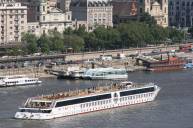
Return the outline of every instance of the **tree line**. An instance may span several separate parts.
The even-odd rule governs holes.
[[[69,49],[73,49],[74,52],[88,51],[105,50],[117,49],[135,47],[143,47],[149,45],[156,45],[162,43],[168,43],[167,41],[177,42],[181,42],[184,37],[184,33],[180,31],[173,28],[164,28],[157,25],[154,19],[146,14],[143,15],[139,21],[128,21],[127,23],[123,23],[119,24],[113,28],[112,27],[106,28],[102,26],[98,26],[93,32],[86,32],[84,27],[79,27],[81,28],[73,30],[70,28],[66,29],[62,34],[56,31],[51,31],[47,34],[44,34],[39,37],[37,37],[31,33],[27,33],[23,34],[22,39],[23,47],[21,51],[25,53],[29,54],[37,52],[48,53],[51,51],[61,52],[65,52]]]

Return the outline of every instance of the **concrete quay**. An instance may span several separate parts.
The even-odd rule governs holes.
[[[15,75],[25,75],[31,77],[42,78],[47,77],[45,78],[50,77],[56,77],[45,72],[44,67],[36,68],[38,67],[27,67],[25,68],[21,68],[5,69],[0,69],[0,76],[4,76]]]

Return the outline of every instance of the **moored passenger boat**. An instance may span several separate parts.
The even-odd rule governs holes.
[[[119,84],[115,83],[110,86],[99,86],[91,88],[60,93],[56,94],[41,96],[36,97],[28,98],[23,107],[19,108],[19,111],[15,113],[15,118],[20,119],[36,119],[41,120],[50,119],[67,116],[91,112],[123,106],[135,104],[152,101],[155,99],[160,89],[158,86],[152,83],[146,84],[137,84],[130,82],[123,82]]]
[[[7,87],[18,86],[33,85],[43,83],[37,78],[30,78],[24,75],[13,75],[9,76],[0,76],[0,87]]]
[[[121,68],[113,68],[109,67],[111,68],[101,68],[89,69],[86,71],[84,73],[82,77],[84,78],[82,79],[91,79],[98,80],[96,79],[100,80],[107,79],[105,80],[109,79],[107,80],[118,79],[128,79],[128,74],[126,70],[127,69]]]

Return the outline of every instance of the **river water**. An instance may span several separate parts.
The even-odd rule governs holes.
[[[79,115],[43,121],[33,120],[20,120],[12,119],[19,106],[29,97],[35,96],[43,94],[49,94],[66,90],[80,88],[85,88],[93,86],[100,84],[105,84],[109,82],[105,81],[84,81],[78,80],[74,81],[60,80],[54,79],[56,78],[43,79],[43,84],[39,86],[18,87],[14,88],[0,88],[0,128],[193,128],[193,70],[187,71],[182,71],[159,73],[151,73],[137,72],[129,74],[129,80],[136,82],[154,82],[162,88],[155,101],[147,103],[112,109],[102,111]]]

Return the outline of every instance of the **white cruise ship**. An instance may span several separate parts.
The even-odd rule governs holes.
[[[112,86],[99,86],[91,88],[66,92],[55,94],[36,97],[28,98],[23,107],[19,108],[19,111],[15,113],[15,118],[20,119],[32,119],[43,120],[74,115],[79,114],[91,112],[123,106],[135,104],[152,101],[155,99],[160,89],[158,86],[152,83],[146,84],[134,84],[130,82],[123,82],[125,83],[115,84],[117,83],[110,85]]]
[[[120,68],[96,68],[94,69],[89,69],[86,71],[85,72],[83,75],[83,79],[107,79],[111,80],[116,79],[128,79],[128,75],[126,69],[122,68],[118,69]]]
[[[24,75],[13,75],[11,76],[0,76],[0,87],[8,87],[17,86],[32,85],[39,84],[42,82],[37,78],[30,78]]]

